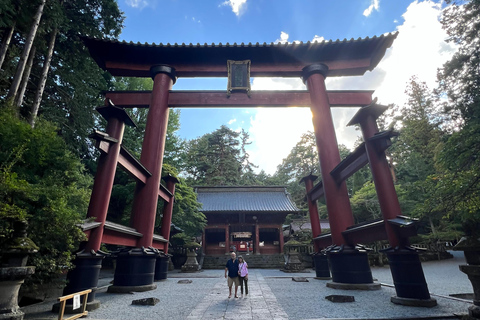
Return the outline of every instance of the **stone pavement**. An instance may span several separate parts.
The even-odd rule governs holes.
[[[460,314],[465,314],[471,302],[465,300],[449,298],[448,294],[473,292],[472,288],[466,276],[458,270],[458,265],[463,264],[464,260],[460,253],[454,253],[456,258],[444,261],[423,263],[428,285],[439,305],[432,308],[408,307],[396,305],[390,302],[390,297],[396,293],[390,286],[383,286],[379,291],[349,291],[326,288],[327,280],[315,280],[313,271],[295,274],[288,274],[272,269],[251,269],[249,277],[249,296],[228,299],[228,290],[223,270],[206,270],[196,273],[186,273],[170,272],[166,281],[157,282],[158,288],[151,291],[127,294],[108,294],[105,286],[97,294],[97,299],[101,301],[100,308],[89,313],[88,319],[115,319],[119,320],[158,319],[178,320],[183,319],[199,320],[204,319],[334,319],[451,319]],[[25,319],[54,319],[58,316],[50,312],[52,301],[22,308],[27,314]],[[392,284],[389,268],[372,268],[373,276],[382,283]],[[355,296],[355,303],[335,303],[328,301],[324,297],[333,294]],[[131,304],[132,300],[156,296],[161,301],[154,306],[136,306]],[[108,285],[112,275],[104,272],[99,285]],[[308,277],[309,282],[293,282],[292,276]],[[185,284],[177,283],[182,279],[190,279],[193,283]]]
[[[238,293],[239,298],[234,298],[234,290],[232,287],[232,298],[225,300],[225,281],[219,281],[206,297],[201,301],[189,315],[187,319],[195,320],[206,319],[252,319],[256,320],[277,319],[288,319],[287,313],[282,309],[263,276],[257,272],[251,272],[248,283],[249,287],[249,295],[240,295],[240,287]]]

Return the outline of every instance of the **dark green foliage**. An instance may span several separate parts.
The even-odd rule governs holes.
[[[84,169],[78,158],[68,151],[64,142],[57,134],[55,126],[46,121],[39,121],[37,128],[33,131],[28,124],[16,118],[13,112],[4,106],[0,111],[0,166],[2,170],[0,182],[1,223],[3,228],[6,216],[11,218],[26,219],[29,223],[28,236],[40,247],[39,252],[31,257],[30,264],[37,266],[33,281],[40,281],[47,280],[69,267],[72,252],[78,248],[79,242],[86,237],[76,225],[85,215],[90,194],[91,178],[85,174]],[[8,238],[10,234],[7,229],[2,228],[2,236]]]
[[[196,139],[188,141],[185,165],[185,170],[189,184],[204,185],[232,185],[249,184],[255,181],[255,177],[252,176],[253,166],[248,160],[248,155],[245,150],[245,147],[248,143],[248,135],[244,130],[240,133],[234,131],[225,126],[222,126],[213,132]],[[245,179],[242,179],[245,174]]]
[[[185,234],[190,237],[196,236],[201,233],[206,224],[206,218],[201,211],[201,204],[197,202],[197,198],[196,194],[192,188],[186,184],[184,180],[180,178],[180,182],[176,185],[175,196],[175,204],[173,210],[172,223],[183,230]],[[178,178],[178,173],[175,168],[167,164],[163,165],[163,176],[170,175]],[[157,225],[160,225],[160,219],[157,218]]]
[[[52,31],[56,28],[58,32],[55,45],[55,49],[39,113],[42,117],[55,123],[71,151],[85,161],[91,161],[95,156],[91,143],[87,138],[99,118],[93,108],[103,103],[100,96],[100,92],[109,88],[108,82],[111,77],[100,69],[90,56],[80,37],[90,37],[115,39],[120,33],[124,17],[115,0],[93,0],[65,1],[53,0],[47,2],[35,41],[36,55],[23,106],[20,111],[21,115],[28,117],[42,68],[48,40]],[[0,96],[4,96],[8,90],[19,56],[24,44],[24,38],[30,27],[33,15],[38,5],[38,1],[5,0],[0,2],[0,12],[6,10],[11,23],[15,22],[15,33],[8,51],[8,55],[2,68],[6,71],[0,76]],[[8,31],[0,26],[2,32]]]

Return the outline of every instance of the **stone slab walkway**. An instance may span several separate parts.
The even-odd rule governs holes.
[[[224,279],[218,282],[205,298],[197,305],[187,318],[191,320],[218,319],[238,319],[261,320],[273,319],[278,320],[288,319],[288,315],[279,304],[275,296],[261,273],[253,270],[250,274],[248,282],[249,290],[249,295],[240,295],[240,288],[238,292],[239,298],[233,298],[234,289],[232,287],[232,298],[225,299],[226,289],[226,280]]]

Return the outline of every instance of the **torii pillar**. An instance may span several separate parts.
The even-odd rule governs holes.
[[[136,248],[126,250],[118,254],[113,286],[109,287],[108,291],[114,293],[123,293],[133,291],[143,291],[152,290],[158,287],[154,283],[155,266],[156,260],[159,255],[158,251],[152,247],[155,221],[157,209],[166,136],[168,121],[169,109],[168,102],[169,92],[176,79],[175,68],[165,65],[155,65],[149,69],[154,82],[148,114],[140,161],[151,174],[145,184],[137,183],[134,196],[131,225],[144,236],[138,240]],[[171,217],[164,217],[164,219],[171,221]],[[173,202],[173,197],[169,200]]]
[[[388,107],[373,103],[369,106],[363,107],[358,111],[348,125],[360,124],[361,129],[370,166],[379,202],[390,247],[384,251],[387,255],[397,295],[391,298],[392,303],[410,306],[415,306],[432,307],[437,305],[436,300],[431,298],[417,250],[409,246],[408,237],[402,235],[399,228],[395,229],[389,221],[402,214],[388,162],[385,153],[375,142],[375,135],[379,132],[376,120]]]
[[[70,294],[89,289],[92,289],[87,301],[87,310],[92,310],[96,309],[100,306],[100,302],[95,299],[95,295],[102,261],[105,256],[100,250],[109,203],[122,142],[125,124],[136,128],[136,125],[123,108],[116,107],[110,101],[106,100],[106,105],[96,109],[107,121],[106,134],[93,134],[99,144],[103,141],[110,142],[109,153],[102,152],[99,158],[92,192],[87,213],[87,218],[93,218],[99,225],[91,230],[85,248],[76,254],[74,262],[75,267],[67,273],[67,284],[63,291],[64,296]],[[72,309],[72,304],[67,304],[66,311],[70,313]],[[59,306],[55,304],[52,311],[57,312]]]
[[[308,193],[313,189],[313,183],[318,177],[312,174],[311,174],[301,179],[300,183],[304,183],[306,190],[306,196],[309,212],[310,221],[312,230],[312,235],[313,239],[321,235],[321,226],[318,212],[317,203],[316,201],[312,201]],[[315,279],[322,280],[327,280],[331,279],[327,256],[324,250],[322,252],[318,242],[314,241],[314,251],[313,258],[315,267],[316,275]]]
[[[304,67],[302,71],[302,78],[310,93],[312,118],[319,157],[328,215],[331,231],[333,246],[328,249],[327,253],[331,268],[333,282],[327,283],[328,287],[343,289],[362,289],[371,290],[380,289],[380,284],[374,284],[368,260],[367,252],[350,243],[346,243],[342,233],[348,227],[353,225],[354,221],[350,205],[347,189],[345,181],[337,185],[330,173],[341,161],[331,112],[325,84],[325,79],[328,73],[328,66],[324,64],[315,64]]]

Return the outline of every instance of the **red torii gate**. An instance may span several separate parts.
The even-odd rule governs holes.
[[[330,106],[364,106],[371,103],[372,91],[326,91],[325,76],[358,76],[374,69],[398,34],[389,34],[378,37],[352,40],[278,44],[220,44],[216,45],[138,44],[106,40],[83,39],[98,65],[115,76],[152,77],[154,81],[153,92],[106,92],[106,101],[112,101],[114,105],[108,106],[106,112],[109,123],[106,137],[98,137],[98,145],[104,154],[113,158],[107,161],[109,169],[118,162],[137,179],[132,216],[132,228],[143,236],[136,243],[136,248],[122,256],[122,265],[129,268],[117,268],[114,281],[114,291],[126,291],[147,290],[153,288],[152,268],[155,268],[155,256],[150,249],[144,249],[154,243],[153,227],[159,194],[168,204],[165,210],[171,209],[173,202],[174,180],[167,183],[167,190],[159,189],[169,107],[228,106],[309,106],[313,114],[313,122],[323,179],[323,194],[325,198],[330,221],[332,242],[345,248],[328,258],[341,263],[348,275],[357,274],[359,260],[363,269],[367,254],[355,247],[355,243],[346,240],[342,233],[354,224],[345,182],[336,180],[330,173],[340,162],[340,158],[331,113]],[[229,73],[226,63],[230,60],[249,60],[251,65],[249,74],[254,77],[302,77],[309,91],[257,92],[228,94],[224,91],[204,91],[200,92],[172,91],[172,86],[178,77],[226,77]],[[149,107],[146,129],[140,161],[132,160],[120,147],[123,124],[129,120],[122,112],[125,107]],[[92,231],[87,247],[96,257],[100,241],[99,231]],[[373,280],[367,263],[367,269],[361,271],[365,274],[360,281],[352,281],[357,285],[371,285]],[[162,224],[162,234],[167,242],[168,238],[165,230],[169,227],[171,217],[164,213]],[[99,223],[106,226],[105,217],[101,214],[91,215]],[[319,228],[313,220],[314,236],[319,235]],[[350,277],[338,281],[347,285],[352,282]],[[105,203],[91,204],[92,208],[105,207]],[[108,189],[104,198],[110,195]],[[96,282],[90,285],[96,287]]]

